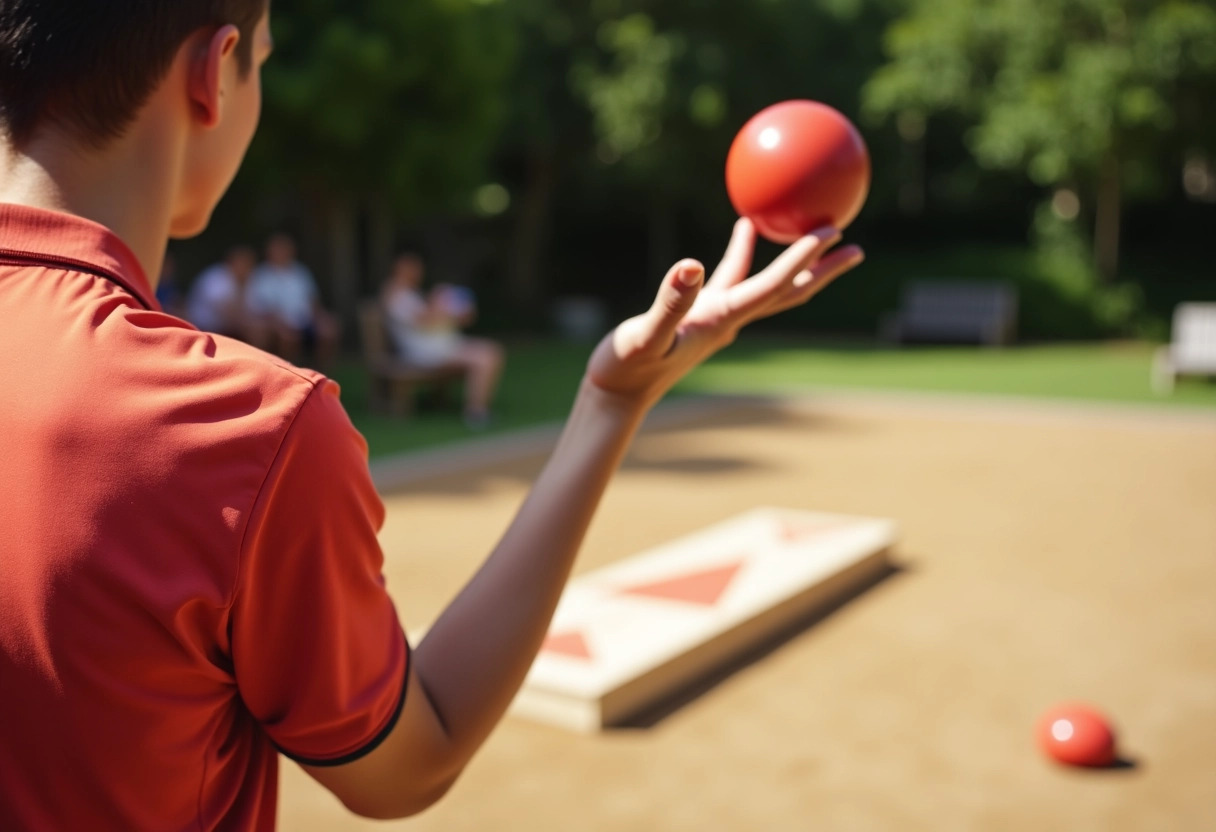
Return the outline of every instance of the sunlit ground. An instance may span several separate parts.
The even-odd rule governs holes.
[[[1216,608],[1211,601],[1216,579],[1216,410],[1175,407],[1058,407],[1040,399],[959,405],[948,399],[837,394],[790,400],[774,397],[711,403],[638,438],[597,515],[576,567],[579,572],[612,563],[758,506],[770,505],[891,518],[899,525],[898,573],[686,699],[654,724],[584,736],[508,717],[450,795],[429,813],[395,825],[357,821],[295,765],[284,765],[280,828],[292,832],[566,830],[582,832],[731,832],[1029,830],[1128,832],[1211,829],[1216,761]],[[540,452],[416,480],[384,495],[389,516],[382,534],[387,584],[408,631],[416,637],[469,578],[506,527],[543,462]],[[1064,769],[1044,758],[1035,744],[1035,725],[1048,706],[1071,699],[1091,702],[1113,719],[1129,768],[1089,772]]]

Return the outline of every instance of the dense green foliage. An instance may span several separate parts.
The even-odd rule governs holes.
[[[266,116],[249,161],[206,238],[178,249],[188,272],[229,244],[286,225],[303,237],[305,256],[323,277],[329,299],[349,314],[356,297],[372,292],[394,247],[418,246],[439,275],[471,283],[483,298],[483,326],[498,330],[542,327],[554,296],[594,293],[622,314],[646,302],[658,272],[678,256],[717,257],[733,217],[721,180],[726,152],[737,129],[761,106],[794,96],[823,100],[859,121],[871,147],[875,170],[871,199],[849,235],[871,251],[871,265],[783,326],[867,332],[894,302],[901,282],[919,276],[1003,277],[1023,288],[1025,334],[1053,338],[1160,332],[1174,302],[1216,296],[1204,237],[1216,219],[1216,14],[1207,0],[760,0],[744,3],[686,0],[294,0],[273,6],[277,52],[265,72]]]
[[[1127,185],[1140,193],[1160,193],[1165,183],[1167,153],[1178,146],[1198,146],[1216,139],[1216,116],[1206,104],[1216,92],[1216,7],[1200,0],[1046,0],[1030,4],[1022,0],[913,0],[908,14],[889,28],[886,39],[892,60],[877,71],[865,90],[868,107],[878,113],[958,112],[975,125],[966,132],[966,143],[983,165],[1023,170],[1040,185],[1067,185],[1097,178],[1104,163],[1114,155],[1121,163]]]
[[[269,187],[290,185],[326,195],[385,198],[399,211],[414,212],[445,210],[454,197],[480,184],[476,163],[490,152],[506,109],[505,75],[514,60],[515,40],[503,17],[470,0],[430,2],[301,0],[274,6],[275,55],[264,71],[265,113],[250,163],[251,172]]]
[[[1051,206],[1041,206],[1034,219],[1035,241],[1040,251],[1040,271],[1071,296],[1083,298],[1093,311],[1089,328],[1126,328],[1132,323],[1139,299],[1134,287],[1099,286],[1093,278],[1095,270],[1110,282],[1118,276],[1123,206],[1127,197],[1151,200],[1168,192],[1185,153],[1215,144],[1216,116],[1208,103],[1216,97],[1216,8],[1201,0],[1046,0],[1031,5],[1022,0],[912,0],[908,13],[889,28],[886,40],[892,60],[876,72],[864,90],[867,110],[880,116],[898,116],[903,133],[923,131],[927,115],[945,113],[961,118],[966,146],[981,166],[1023,172],[1037,185],[1057,189]],[[1078,216],[1093,227],[1093,251],[1079,242]]]

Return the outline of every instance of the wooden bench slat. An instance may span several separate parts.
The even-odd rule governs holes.
[[[370,406],[373,411],[386,411],[402,417],[412,411],[417,389],[426,384],[446,385],[462,381],[468,371],[451,363],[432,367],[411,364],[397,355],[388,338],[383,310],[379,301],[365,301],[359,308],[359,319],[364,359],[370,378],[369,390]]]
[[[1009,284],[996,282],[915,281],[905,286],[899,310],[884,321],[882,336],[886,339],[896,341],[941,339],[975,341],[992,344],[1009,342],[1014,339],[1017,311],[1017,294]]]

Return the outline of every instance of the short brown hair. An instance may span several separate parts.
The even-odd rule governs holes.
[[[0,125],[14,146],[23,146],[43,123],[55,122],[92,146],[101,146],[122,134],[164,76],[182,43],[199,28],[235,24],[242,34],[237,54],[243,73],[251,69],[253,32],[267,9],[269,0],[0,0]]]

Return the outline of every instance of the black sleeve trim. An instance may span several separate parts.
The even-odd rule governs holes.
[[[380,732],[362,747],[339,758],[321,759],[313,759],[296,755],[275,744],[276,749],[286,757],[301,765],[312,767],[336,767],[351,763],[364,757],[380,746],[392,732],[398,722],[406,701],[409,674],[412,658],[410,643],[402,631],[402,637],[405,643],[405,671],[399,698],[392,716]]]

